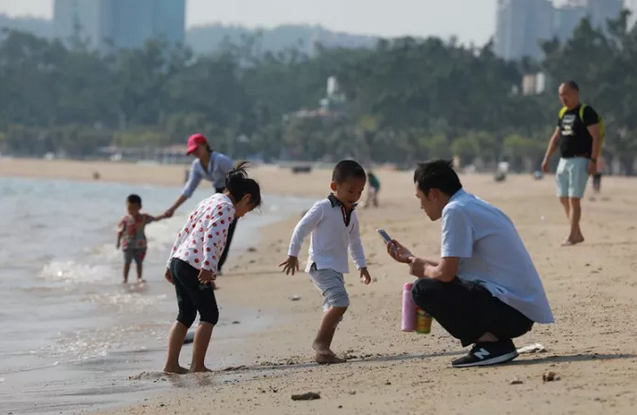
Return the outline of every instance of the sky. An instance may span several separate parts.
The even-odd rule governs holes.
[[[187,0],[187,27],[210,23],[239,24],[250,27],[272,27],[282,24],[319,24],[329,29],[351,33],[377,35],[389,37],[406,35],[421,36],[434,35],[445,38],[455,35],[461,42],[481,44],[487,42],[494,32],[495,20],[496,0]],[[29,16],[52,18],[54,0],[0,0],[0,12],[12,16]]]
[[[187,27],[210,23],[239,24],[249,27],[272,27],[282,24],[319,24],[329,29],[351,33],[376,35],[391,37],[408,35],[417,36],[426,36],[433,35],[447,39],[454,35],[463,43],[485,44],[493,35],[495,30],[496,0],[187,0]],[[53,0],[0,0],[0,12],[12,16],[30,16],[52,18]],[[563,3],[567,0],[555,0],[556,5]]]

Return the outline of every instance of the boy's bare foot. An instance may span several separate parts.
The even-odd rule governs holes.
[[[210,373],[213,371],[205,367],[199,368],[192,368],[190,369],[190,373]]]
[[[335,356],[335,353],[330,349],[328,345],[325,344],[318,341],[314,341],[312,345],[312,348],[316,351],[317,355],[330,356]]]
[[[146,281],[142,278],[138,278],[137,281],[137,283],[146,283]]]
[[[122,283],[122,284],[126,284],[129,282],[127,280],[123,280]]]
[[[582,236],[578,236],[580,237],[570,237],[565,240],[561,245],[564,246],[571,246],[584,242],[584,237]]]
[[[182,367],[178,365],[179,366],[174,367],[170,367],[166,366],[163,371],[164,373],[171,374],[175,374],[180,375],[189,373],[188,369]]]
[[[347,361],[344,359],[342,359],[334,355],[335,354],[329,355],[322,354],[318,352],[316,354],[315,361],[320,364],[337,364],[344,363]]]
[[[337,357],[335,354],[327,345],[317,341],[315,341],[312,346],[316,353],[315,361],[320,364],[331,364],[344,363],[346,360]]]

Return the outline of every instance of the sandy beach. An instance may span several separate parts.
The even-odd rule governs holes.
[[[255,250],[229,258],[229,271],[220,277],[217,298],[223,310],[223,303],[256,308],[275,322],[265,329],[237,337],[231,347],[218,347],[213,340],[208,354],[232,364],[214,367],[214,374],[169,379],[175,386],[160,394],[151,394],[134,406],[112,409],[103,414],[298,414],[635,414],[637,403],[637,323],[637,258],[636,179],[604,177],[601,195],[592,201],[590,188],[583,206],[583,231],[587,242],[574,247],[559,247],[567,230],[566,218],[554,195],[553,175],[537,182],[529,175],[509,177],[501,184],[486,175],[461,175],[465,189],[498,206],[513,219],[542,277],[557,324],[534,327],[533,331],[515,341],[518,347],[541,342],[547,352],[522,355],[510,365],[478,369],[451,369],[450,360],[467,352],[435,323],[429,336],[400,332],[402,284],[413,280],[402,266],[388,258],[376,230],[379,226],[421,256],[436,258],[440,251],[439,223],[432,223],[418,207],[410,172],[378,171],[382,186],[379,209],[359,210],[363,242],[374,283],[364,287],[353,272],[346,277],[352,304],[336,335],[333,349],[350,360],[344,365],[320,366],[313,363],[310,345],[321,318],[321,297],[304,273],[286,277],[276,267],[285,258],[292,229],[302,214],[266,228]],[[90,180],[94,171],[99,171],[103,181],[177,185],[183,182],[185,166],[0,159],[0,175]],[[292,175],[289,170],[266,165],[253,170],[265,193],[320,198],[328,194],[331,171],[321,170],[305,175]],[[311,401],[291,401],[291,394],[318,392],[322,399]],[[157,375],[160,368],[149,367],[147,374],[131,373],[133,383]],[[548,372],[556,373],[556,381],[545,382],[542,378]],[[183,361],[189,358],[190,349],[185,349]]]

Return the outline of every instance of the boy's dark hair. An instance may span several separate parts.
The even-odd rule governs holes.
[[[579,87],[575,80],[568,80],[563,83],[571,89],[577,91],[579,91]]]
[[[462,185],[457,175],[452,166],[452,161],[442,160],[434,160],[418,164],[414,174],[414,182],[426,196],[433,187],[450,196],[454,195],[458,190],[462,189]]]
[[[249,177],[246,170],[248,163],[244,161],[236,165],[235,168],[228,173],[226,179],[226,188],[235,201],[239,201],[246,195],[250,195],[251,199],[250,200],[253,208],[259,207],[262,201],[261,198],[260,187],[258,183]]]
[[[332,177],[332,181],[336,183],[342,183],[352,178],[365,179],[368,177],[363,167],[357,162],[353,160],[342,160],[335,166],[333,172]]]
[[[142,205],[142,200],[140,196],[136,194],[130,194],[127,198],[127,202],[131,204],[136,204],[140,206]]]

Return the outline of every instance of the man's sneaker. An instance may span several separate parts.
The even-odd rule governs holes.
[[[471,350],[469,354],[452,362],[452,366],[459,368],[479,366],[485,366],[498,364],[510,361],[514,359],[519,355],[511,339],[503,339],[496,342],[477,342]]]

